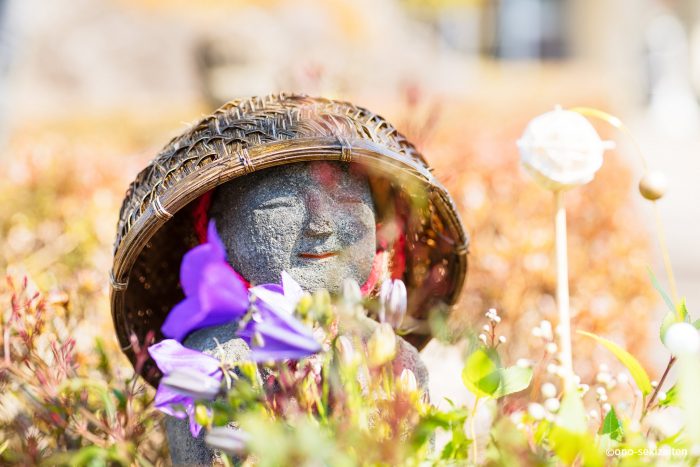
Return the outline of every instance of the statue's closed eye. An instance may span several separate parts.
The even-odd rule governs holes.
[[[256,207],[255,210],[266,210],[280,208],[289,208],[294,207],[297,203],[294,197],[288,196],[284,196],[280,197],[276,197],[265,201]]]

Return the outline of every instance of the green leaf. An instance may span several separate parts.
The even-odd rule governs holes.
[[[601,434],[607,435],[612,439],[616,441],[621,441],[623,436],[622,427],[613,407],[612,406],[610,410],[607,414],[603,422]]]
[[[669,309],[672,313],[676,314],[676,309],[672,301],[668,295],[661,286],[658,281],[656,277],[650,268],[648,268],[648,273],[650,277],[652,283],[654,287],[659,293]]]
[[[602,466],[604,461],[593,439],[587,430],[587,423],[584,405],[580,395],[577,391],[570,391],[565,393],[556,421],[548,437],[555,453],[565,464],[572,465],[580,455],[584,466]]]
[[[496,392],[499,387],[501,377],[494,359],[490,354],[493,353],[482,348],[479,348],[468,357],[465,367],[462,372],[462,379],[466,388],[478,398],[485,397],[490,397]]]
[[[677,307],[677,314],[680,322],[690,322],[690,319],[688,311],[686,304],[686,300],[685,297],[683,297]]]
[[[569,391],[564,394],[558,414],[556,425],[561,428],[563,428],[572,433],[585,433],[587,430],[587,423],[585,410],[581,396],[577,391]]]
[[[695,328],[700,330],[700,319],[696,320],[692,323]]]
[[[666,397],[658,402],[659,407],[664,407],[676,405],[678,404],[678,389],[677,385],[673,385],[666,393]]]
[[[491,396],[496,399],[511,394],[524,390],[530,385],[533,373],[531,368],[525,368],[514,366],[507,368],[498,370],[500,377],[500,383],[497,389]]]
[[[649,377],[645,370],[635,357],[619,346],[611,341],[591,333],[579,330],[578,333],[596,340],[613,353],[618,360],[629,370],[635,382],[644,395],[650,394],[652,392],[652,388]]]
[[[659,336],[663,344],[664,342],[664,337],[669,327],[673,324],[677,322],[677,317],[675,313],[669,312],[664,316],[660,329]]]

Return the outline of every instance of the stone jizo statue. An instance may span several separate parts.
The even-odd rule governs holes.
[[[322,288],[338,293],[345,279],[354,279],[366,294],[374,294],[388,278],[401,278],[409,289],[408,335],[400,340],[396,371],[406,367],[414,372],[420,387],[427,391],[428,373],[414,345],[422,347],[430,337],[425,321],[431,309],[446,311],[457,298],[466,272],[467,239],[446,190],[434,179],[419,153],[387,122],[374,114],[346,103],[296,96],[283,95],[231,102],[170,143],[132,185],[123,206],[115,250],[115,263],[112,273],[112,308],[118,336],[132,362],[139,361],[128,335],[144,339],[150,331],[157,331],[170,308],[183,297],[177,281],[177,268],[183,253],[200,241],[198,234],[209,219],[214,219],[232,267],[252,284],[277,283],[283,270],[309,292]],[[212,464],[216,454],[203,443],[203,434],[193,439],[187,421],[168,417],[166,427],[173,464]],[[228,361],[244,360],[249,349],[235,334],[237,323],[195,330],[183,342],[185,346],[211,354],[222,348]],[[149,382],[156,384],[160,374],[150,361],[138,369]],[[361,333],[367,339],[379,323],[366,316]]]

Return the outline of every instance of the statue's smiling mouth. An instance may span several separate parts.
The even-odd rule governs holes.
[[[327,252],[305,252],[299,253],[299,257],[310,259],[322,259],[329,258],[340,254],[336,251],[329,251]]]

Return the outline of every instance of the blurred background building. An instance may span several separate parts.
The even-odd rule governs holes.
[[[31,157],[35,164],[59,150],[92,162],[116,167],[100,194],[103,222],[96,229],[101,247],[95,250],[95,267],[106,272],[118,204],[128,182],[168,139],[188,123],[231,98],[288,90],[345,99],[386,115],[422,147],[439,174],[456,193],[467,225],[474,235],[467,301],[462,312],[476,316],[492,305],[505,307],[505,315],[529,312],[508,307],[508,297],[480,295],[480,272],[504,269],[504,289],[516,286],[512,264],[487,253],[487,232],[494,231],[495,252],[504,235],[537,237],[537,226],[496,225],[490,217],[479,231],[477,207],[504,195],[516,200],[528,177],[509,195],[509,180],[500,180],[498,170],[518,171],[515,141],[529,119],[560,104],[596,106],[621,117],[630,127],[653,167],[664,170],[672,183],[668,196],[660,203],[681,290],[687,296],[691,315],[700,304],[700,111],[700,5],[694,0],[260,0],[0,0],[0,161]],[[627,231],[619,242],[632,244],[648,234],[652,220],[647,206],[633,200],[616,211],[607,210],[608,224]],[[624,292],[614,298],[601,295],[580,306],[614,323],[599,329],[624,341],[629,319]],[[628,139],[601,127],[608,137],[618,140],[618,153],[631,177],[608,176],[606,184],[624,183],[614,194],[631,198],[642,169]],[[6,214],[2,229],[9,244],[4,264],[22,260],[16,228],[25,218]],[[571,222],[589,222],[598,207],[573,200]],[[601,284],[627,272],[613,262],[597,272]],[[443,368],[441,349],[426,356],[438,370],[454,373],[454,367]],[[8,169],[5,184],[22,184],[26,173]],[[583,195],[598,189],[603,201],[610,187],[593,185],[575,190]],[[472,180],[469,172],[476,166],[493,178]],[[524,207],[506,203],[498,207],[505,216]],[[536,270],[546,256],[525,264],[525,270]],[[594,248],[583,235],[573,248]],[[516,324],[526,328],[540,319],[527,317]],[[630,209],[642,222],[626,224]],[[654,314],[646,327],[654,329],[658,318]],[[614,314],[606,302],[619,303]],[[452,174],[455,161],[464,164]]]

